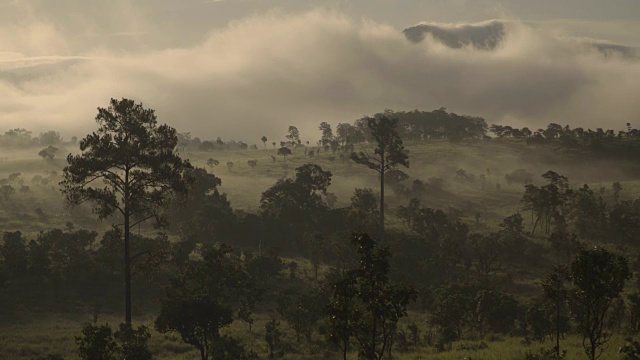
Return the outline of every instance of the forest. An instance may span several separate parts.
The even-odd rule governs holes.
[[[318,123],[316,133],[302,134],[294,123],[281,131],[281,138],[238,139],[204,139],[166,124],[141,103],[123,97],[97,109],[94,132],[65,139],[56,129],[35,135],[27,129],[2,129],[0,145],[0,359],[62,360],[237,359],[436,359],[447,360],[640,359],[640,131],[630,123],[614,125],[623,130],[573,128],[554,123],[540,129],[493,124],[480,117],[456,114],[443,108],[431,111],[385,111],[347,123]]]

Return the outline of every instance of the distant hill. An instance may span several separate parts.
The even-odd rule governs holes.
[[[423,41],[427,35],[431,36],[437,41],[451,48],[456,49],[469,46],[478,49],[490,51],[495,49],[500,46],[509,34],[510,29],[509,25],[511,22],[503,20],[491,20],[482,22],[465,24],[454,24],[422,23],[405,29],[403,33],[408,40],[414,43],[419,43]],[[632,60],[640,60],[640,48],[598,40],[585,38],[577,39],[566,38],[561,40],[568,41],[572,41],[589,49],[596,50],[605,57],[616,56]]]

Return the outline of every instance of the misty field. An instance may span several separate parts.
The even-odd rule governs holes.
[[[640,183],[637,165],[630,161],[591,158],[579,151],[565,151],[543,147],[533,148],[517,140],[497,140],[491,141],[454,143],[448,141],[406,142],[406,148],[410,158],[410,165],[406,172],[410,178],[440,183],[440,189],[423,200],[426,206],[443,209],[469,224],[471,231],[487,232],[497,228],[501,220],[514,213],[522,212],[527,220],[521,200],[523,188],[521,183],[509,183],[504,176],[518,169],[525,169],[532,174],[541,174],[551,169],[568,177],[575,186],[586,184],[599,191],[604,200],[613,201],[612,183],[619,182],[622,187],[620,200],[637,198],[640,194]],[[339,154],[320,147],[297,147],[286,158],[278,155],[276,146],[266,145],[254,150],[202,151],[185,151],[180,154],[195,166],[206,169],[222,179],[220,191],[226,193],[233,208],[251,213],[259,210],[262,193],[279,179],[293,176],[296,168],[308,163],[318,164],[333,174],[328,191],[336,196],[332,208],[348,207],[354,188],[377,187],[379,182],[374,175]],[[66,207],[57,185],[66,162],[62,157],[46,161],[29,151],[6,153],[7,160],[0,162],[0,179],[19,172],[29,189],[14,196],[9,206],[3,206],[0,211],[4,231],[20,231],[30,237],[53,228],[82,228],[103,232],[108,230],[112,221],[108,219],[97,223],[88,206]],[[77,353],[74,339],[80,332],[84,323],[91,322],[91,309],[81,307],[68,314],[56,315],[19,305],[0,327],[0,359],[31,359],[46,353],[56,353],[73,360]],[[494,335],[482,338],[454,341],[444,353],[422,345],[394,351],[395,359],[519,359],[553,345],[549,342],[526,341],[520,336]],[[158,359],[196,359],[200,354],[174,334],[161,334],[154,330],[154,319],[139,309],[136,313],[136,324],[146,325],[151,331],[150,349]],[[269,357],[261,330],[274,314],[271,310],[257,308],[252,333],[245,326],[235,323],[222,332],[236,338],[261,357]],[[303,345],[295,341],[295,331],[282,321],[284,341],[291,347],[283,359],[332,359],[338,355],[323,349],[323,333],[315,334],[311,341]],[[529,266],[513,266],[508,271],[497,270],[495,279],[507,279],[519,295],[524,298],[535,295],[539,277],[545,273]],[[386,221],[391,230],[404,231],[406,226],[396,215],[396,209],[406,203],[399,194],[390,189],[388,193],[388,215]],[[563,349],[567,350],[566,359],[582,359],[584,355],[579,336],[568,335],[563,341]],[[308,259],[282,257],[285,264],[296,262],[296,271],[303,278],[313,278],[313,264]],[[424,327],[428,320],[422,312],[415,312],[410,316],[419,326],[421,336],[435,337],[437,329]],[[608,354],[616,353],[623,343],[624,335],[616,335],[606,346]],[[97,315],[98,323],[117,324],[120,318],[101,313]],[[147,225],[136,231],[152,235],[155,230]],[[321,279],[329,268],[320,266]],[[547,246],[541,238],[533,238],[534,242]],[[399,323],[400,328],[409,324],[404,320]],[[170,241],[176,241],[176,236],[170,235]],[[315,156],[304,155],[312,150]],[[532,182],[540,183],[535,175]],[[351,352],[349,358],[355,358],[356,354]]]

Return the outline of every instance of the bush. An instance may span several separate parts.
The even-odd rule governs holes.
[[[547,349],[541,348],[536,352],[532,352],[528,350],[525,355],[525,360],[562,360],[566,359],[566,350],[563,350],[558,357],[554,348]]]
[[[115,338],[119,340],[122,344],[118,352],[122,360],[151,360],[153,357],[148,347],[148,341],[151,336],[147,327],[141,326],[137,329],[133,329],[130,324],[120,324],[119,329],[115,334]]]
[[[269,351],[269,359],[284,357],[284,353],[282,339],[282,334],[279,328],[279,323],[273,317],[270,322],[265,325],[265,340],[267,343]]]
[[[258,357],[256,353],[252,351],[247,351],[242,344],[232,337],[225,335],[216,341],[216,343],[213,348],[212,355],[212,359],[229,360],[248,360],[257,359]]]
[[[88,324],[83,327],[82,336],[76,337],[76,341],[79,355],[82,360],[149,360],[153,359],[147,343],[151,336],[147,328],[142,326],[137,329],[133,329],[130,324],[120,324],[119,329],[114,335],[111,328],[108,324],[99,326]],[[45,360],[59,360],[63,358],[50,357],[56,355],[49,355]],[[120,345],[114,341],[114,336],[120,343]]]
[[[83,327],[82,336],[74,338],[78,347],[78,351],[79,355],[82,360],[113,360],[117,349],[117,345],[113,339],[112,331],[109,325],[96,326],[88,324]]]
[[[627,338],[624,345],[619,349],[619,353],[624,355],[623,360],[640,360],[640,343],[639,343],[631,338]]]

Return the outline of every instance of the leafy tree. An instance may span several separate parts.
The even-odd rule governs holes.
[[[505,247],[498,234],[490,234],[486,236],[479,234],[472,234],[470,237],[470,243],[473,257],[476,262],[476,268],[485,283],[487,283],[492,272],[499,270],[505,254]]]
[[[53,160],[55,156],[59,149],[51,145],[46,148],[43,149],[37,154],[44,159],[49,160]]]
[[[347,271],[335,282],[331,284],[332,290],[330,304],[327,308],[327,314],[333,323],[330,327],[330,337],[341,342],[350,335],[354,337],[358,343],[360,356],[367,359],[381,359],[385,354],[390,344],[394,329],[399,319],[407,315],[406,310],[407,305],[416,299],[417,294],[413,288],[391,284],[388,277],[390,252],[388,248],[379,246],[371,237],[365,234],[356,235],[352,238],[357,250],[359,259],[357,268]]]
[[[376,145],[374,155],[371,155],[366,152],[352,153],[351,157],[353,161],[366,166],[375,171],[379,174],[380,184],[380,224],[383,235],[384,233],[384,194],[385,176],[386,172],[397,167],[398,165],[409,166],[408,157],[403,145],[402,140],[396,131],[398,120],[389,118],[385,116],[381,116],[376,118],[368,118],[367,124]]]
[[[82,332],[82,336],[74,338],[78,347],[78,351],[79,355],[82,360],[113,360],[118,349],[117,343],[113,339],[112,329],[108,325],[96,326],[87,323],[83,328]]]
[[[475,311],[480,329],[487,329],[495,333],[507,334],[513,330],[515,321],[519,316],[519,304],[511,295],[492,290],[480,290],[476,296],[476,306]]]
[[[289,126],[288,131],[286,136],[285,136],[288,141],[288,145],[294,146],[300,143],[299,134],[299,130],[294,126]]]
[[[4,201],[8,201],[13,194],[15,194],[15,188],[10,185],[4,185],[0,187],[0,195]]]
[[[537,298],[527,307],[524,318],[525,325],[528,335],[538,342],[544,342],[548,336],[551,339],[553,339],[553,335],[556,330],[556,327],[553,321],[555,310],[554,304],[545,298]],[[566,332],[568,329],[568,322],[562,322],[561,327],[562,331]]]
[[[148,341],[151,336],[148,330],[145,326],[141,326],[137,329],[132,328],[130,324],[120,324],[119,329],[114,335],[110,326],[106,325],[96,326],[97,325],[86,324],[83,328],[81,336],[75,338],[78,348],[78,352],[82,360],[151,360],[153,357],[148,347]]]
[[[257,166],[257,160],[248,160],[247,163],[252,169],[256,167],[254,166]]]
[[[4,260],[4,267],[3,271],[9,275],[12,278],[18,277],[22,275],[26,272],[28,263],[27,252],[25,241],[20,231],[14,232],[3,232],[3,243],[0,247],[0,254]]]
[[[98,108],[97,122],[99,126],[98,130],[84,138],[80,144],[81,154],[75,156],[70,154],[67,158],[69,165],[64,168],[64,178],[61,184],[63,194],[70,205],[77,205],[86,202],[94,202],[94,211],[100,219],[105,219],[117,212],[122,218],[124,230],[125,306],[125,323],[131,324],[131,241],[130,231],[132,227],[146,220],[156,218],[158,226],[165,223],[158,210],[166,206],[170,194],[185,194],[191,179],[186,175],[186,171],[192,168],[189,162],[181,159],[177,153],[177,132],[167,125],[158,126],[156,117],[152,109],[145,109],[142,105],[128,99],[117,100],[111,99],[110,106],[106,108]]]
[[[475,299],[476,293],[476,288],[469,284],[453,282],[444,285],[438,288],[435,292],[430,317],[432,323],[438,326],[444,334],[449,334],[447,343],[462,338],[464,328],[474,324],[476,303]]]
[[[202,260],[190,261],[178,275],[171,279],[170,285],[166,291],[166,297],[161,300],[162,307],[155,323],[156,330],[163,333],[177,332],[184,342],[194,346],[199,350],[202,360],[206,360],[215,353],[216,349],[221,343],[220,330],[233,322],[237,312],[250,294],[249,290],[255,287],[253,280],[242,267],[241,260],[232,255],[232,249],[224,245],[203,247],[200,254]]]
[[[525,185],[525,192],[521,201],[526,209],[532,211],[532,221],[535,216],[535,220],[531,233],[534,234],[540,219],[545,226],[545,231],[548,235],[551,231],[551,225],[555,223],[557,227],[564,223],[564,208],[573,193],[569,188],[568,181],[566,177],[552,171],[548,171],[541,176],[548,181],[548,184],[541,187],[531,184]]]
[[[234,163],[232,162],[227,162],[226,164],[229,172],[232,172],[233,171]]]
[[[614,240],[616,244],[624,246],[640,244],[640,199],[636,199],[635,201],[623,201],[616,203],[609,213],[609,236]]]
[[[207,152],[216,150],[217,144],[212,141],[206,140],[205,140],[198,146],[198,150],[201,151],[207,151]]]
[[[352,317],[355,307],[356,300],[353,291],[356,285],[354,277],[342,276],[339,280],[330,284],[331,297],[325,310],[327,315],[327,336],[329,341],[339,347],[341,351],[343,360],[347,360],[347,354],[349,350],[350,340],[355,330],[355,321]]]
[[[273,317],[265,326],[265,340],[268,346],[269,354],[269,359],[279,358],[284,356],[283,341],[283,335],[279,328],[279,323]]]
[[[613,254],[602,248],[595,248],[580,251],[570,266],[570,279],[575,287],[570,296],[575,317],[579,325],[579,329],[583,337],[582,343],[587,356],[592,360],[599,358],[603,351],[602,347],[610,339],[610,334],[606,333],[604,328],[606,323],[605,318],[613,300],[617,298],[623,290],[625,283],[631,276],[627,261],[623,256]]]
[[[261,141],[262,141],[265,148],[266,148],[266,143],[268,140],[266,136],[262,136]]]
[[[597,196],[586,184],[572,193],[570,203],[569,216],[573,221],[576,231],[581,238],[587,239],[593,241],[602,241],[607,235],[608,229],[606,204],[601,196]]]
[[[219,161],[215,159],[211,158],[210,157],[207,161],[207,164],[211,169],[213,172],[213,168],[219,165]]]
[[[505,179],[508,184],[516,183],[520,183],[525,185],[533,182],[533,175],[526,170],[524,169],[517,169],[510,173],[505,175]]]
[[[312,334],[317,322],[322,318],[325,298],[319,288],[315,287],[310,289],[290,289],[283,291],[277,301],[276,309],[279,315],[287,322],[296,333],[296,340],[299,342],[303,336],[307,341],[311,341]]]
[[[349,144],[359,143],[365,140],[360,133],[357,128],[350,124],[346,123],[339,123],[336,128],[336,138],[343,147]]]
[[[120,324],[119,330],[115,332],[114,337],[121,342],[119,350],[120,358],[123,360],[149,360],[154,359],[148,346],[148,341],[151,336],[147,327],[141,326],[137,329],[132,328],[130,324]]]
[[[289,148],[285,147],[282,147],[277,151],[277,155],[282,156],[283,156],[285,164],[286,164],[286,157],[292,154],[292,152]]]
[[[562,324],[567,322],[566,315],[564,314],[566,311],[566,303],[568,299],[568,291],[564,283],[569,279],[569,269],[565,266],[557,266],[552,273],[548,274],[542,281],[542,286],[545,298],[552,302],[554,306],[554,312],[555,336],[556,344],[554,348],[556,352],[556,357],[559,358],[561,353],[560,346],[560,338],[563,332],[563,328]]]
[[[352,197],[351,202],[347,216],[348,222],[350,229],[356,232],[366,232],[377,231],[379,228],[379,214],[378,201],[372,189],[368,188],[360,189],[361,188],[356,188]]]
[[[333,139],[334,138],[332,128],[331,130],[331,125],[326,122],[321,122],[319,126],[320,131],[321,130],[322,134],[321,138],[320,143],[323,147],[329,145],[330,143]]]
[[[59,132],[55,131],[51,130],[53,131],[49,131],[42,133],[40,133],[39,138],[40,145],[44,146],[48,146],[60,144],[64,141],[63,140]]]
[[[263,192],[260,204],[260,211],[267,223],[279,228],[285,226],[294,231],[293,226],[298,226],[299,235],[303,234],[310,226],[317,223],[320,217],[327,208],[322,199],[321,195],[326,194],[331,182],[332,172],[324,171],[320,166],[313,164],[306,164],[296,169],[296,179],[287,178],[278,180],[272,187]]]

